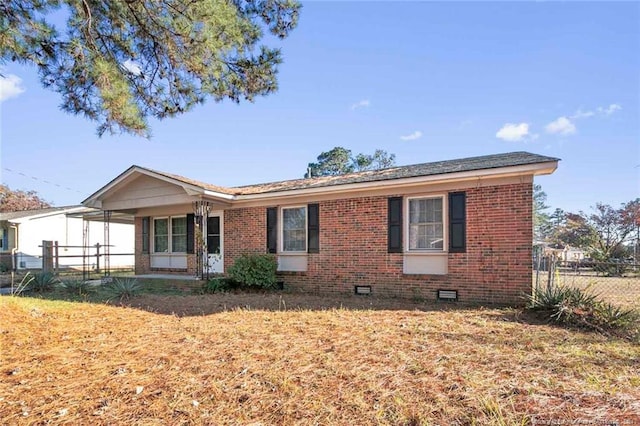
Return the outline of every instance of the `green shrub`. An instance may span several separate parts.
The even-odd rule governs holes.
[[[69,279],[60,281],[60,287],[66,292],[70,294],[82,296],[86,295],[94,289],[92,285],[87,281],[79,279]]]
[[[39,292],[45,292],[52,291],[54,287],[58,280],[54,274],[49,272],[44,272],[42,273],[37,273],[33,275],[33,278],[26,288],[26,291]]]
[[[229,289],[230,285],[229,279],[224,277],[216,277],[210,279],[203,284],[203,293],[211,294],[219,292],[223,292]]]
[[[234,264],[229,268],[228,273],[229,277],[236,282],[244,286],[266,288],[273,288],[276,284],[276,280],[277,262],[275,256],[268,254],[242,254],[239,258],[235,259]]]
[[[113,281],[105,285],[105,288],[109,294],[113,297],[120,298],[118,299],[122,300],[128,299],[138,294],[142,291],[143,287],[136,279],[132,278],[114,278]]]

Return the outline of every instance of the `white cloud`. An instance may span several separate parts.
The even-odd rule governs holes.
[[[362,108],[369,107],[370,105],[370,101],[367,99],[365,99],[351,105],[350,109],[353,110],[357,109],[358,108]]]
[[[511,123],[507,123],[496,133],[496,137],[505,141],[511,142],[520,141],[526,138],[529,133],[529,127],[528,123],[521,123],[517,124]]]
[[[578,109],[572,116],[569,117],[572,119],[578,119],[587,118],[591,117],[595,115],[595,112],[587,110],[588,111],[583,111],[582,109]]]
[[[573,115],[568,118],[572,119],[578,119],[589,118],[597,115],[602,116],[609,116],[618,111],[622,109],[621,105],[613,103],[606,107],[598,107],[594,110],[589,110],[583,111],[582,109],[578,109]]]
[[[611,115],[617,111],[622,109],[622,107],[618,104],[610,104],[609,106],[605,108],[601,107],[597,108],[598,112],[607,116]]]
[[[142,74],[142,71],[139,65],[134,61],[130,59],[129,59],[122,63],[122,65],[126,70],[135,75],[138,76]]]
[[[555,120],[545,126],[545,130],[549,133],[553,134],[568,135],[572,134],[576,132],[576,128],[574,124],[566,117],[562,116]]]
[[[0,75],[0,103],[10,98],[15,97],[26,91],[22,85],[22,80],[17,76],[12,74]]]
[[[404,141],[407,141],[416,140],[422,137],[423,133],[421,131],[417,130],[412,133],[408,135],[402,136],[400,136],[400,139]]]

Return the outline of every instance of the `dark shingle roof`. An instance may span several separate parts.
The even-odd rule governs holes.
[[[514,152],[510,153],[490,155],[443,161],[395,167],[379,170],[375,170],[342,175],[292,180],[229,188],[236,195],[244,195],[303,189],[324,187],[357,183],[361,183],[446,174],[526,165],[558,161],[560,159],[524,152]]]
[[[384,181],[407,178],[449,174],[451,173],[483,170],[559,161],[559,159],[525,152],[514,152],[510,153],[490,155],[396,167],[347,174],[336,176],[328,176],[290,180],[227,188],[198,181],[177,175],[141,167],[152,172],[184,183],[205,189],[229,195],[248,195],[343,185],[348,184]]]

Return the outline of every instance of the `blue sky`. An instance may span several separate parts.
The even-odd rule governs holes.
[[[134,163],[220,185],[229,186],[299,178],[318,154],[339,145],[357,152],[371,153],[379,148],[396,154],[399,165],[521,150],[562,158],[557,173],[536,179],[548,194],[548,205],[572,211],[587,210],[598,201],[616,205],[640,196],[640,4],[636,2],[613,3],[533,2],[518,3],[346,2],[305,2],[298,27],[286,40],[277,43],[285,57],[279,73],[279,92],[251,103],[209,102],[180,117],[152,124],[151,140],[125,135],[96,137],[96,124],[59,111],[59,95],[41,88],[34,69],[9,63],[3,67],[0,137],[1,181],[14,189],[35,190],[55,205],[77,204]]]

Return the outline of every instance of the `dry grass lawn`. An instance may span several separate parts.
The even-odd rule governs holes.
[[[445,309],[431,305],[353,297],[337,299],[287,294],[217,295],[199,296],[142,296],[131,301],[131,307],[4,297],[0,300],[0,424],[122,424],[155,425],[208,424],[268,425],[315,424],[361,425],[376,424],[442,425],[579,424],[640,424],[640,346],[630,342],[536,323],[512,310],[471,308]]]

